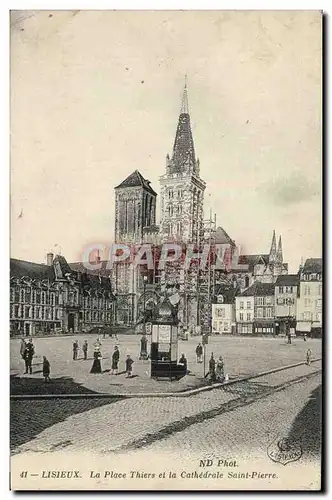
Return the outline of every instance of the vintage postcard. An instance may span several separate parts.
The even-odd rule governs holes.
[[[10,13],[11,49],[11,127],[10,396],[11,489],[16,490],[211,490],[317,491],[321,489],[322,375],[322,304],[323,282],[322,235],[322,13],[318,11],[197,11],[17,10]]]

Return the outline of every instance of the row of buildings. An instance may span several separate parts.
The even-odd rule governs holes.
[[[187,90],[185,86],[171,155],[167,154],[165,170],[160,177],[160,219],[158,225],[156,219],[157,193],[149,181],[137,169],[115,187],[114,243],[130,245],[133,255],[146,243],[153,247],[154,263],[153,269],[148,269],[143,265],[135,266],[132,259],[116,263],[110,270],[108,261],[98,255],[93,257],[97,264],[94,270],[87,269],[84,262],[68,263],[63,256],[50,254],[46,265],[11,259],[10,319],[12,332],[28,335],[33,335],[43,331],[88,331],[95,328],[119,325],[137,328],[144,321],[153,318],[163,297],[167,294],[176,297],[178,317],[184,328],[225,332],[214,314],[218,309],[216,305],[211,307],[217,296],[232,296],[229,318],[230,328],[240,334],[261,333],[272,326],[259,326],[266,322],[277,327],[275,297],[276,283],[280,280],[293,280],[288,274],[288,264],[284,262],[281,236],[277,242],[274,230],[269,252],[259,254],[241,254],[235,242],[217,222],[216,216],[204,219],[204,193],[207,183],[202,179],[200,161],[196,156],[190,121]],[[237,266],[229,268],[227,262],[218,267],[212,264],[202,268],[196,262],[188,269],[184,269],[180,261],[166,263],[162,270],[158,265],[161,246],[167,242],[186,246],[194,244],[198,252],[206,242],[212,247],[222,245],[228,249],[231,256],[237,255]],[[298,284],[286,285],[297,289],[296,310],[290,317],[295,318],[299,326],[316,323],[316,312],[309,308]],[[241,303],[251,306],[242,312],[239,307]]]
[[[229,285],[219,287],[218,294],[214,299],[212,306],[212,332],[222,334],[236,333],[242,335],[285,335],[289,332],[293,334],[301,334],[305,333],[315,336],[321,336],[322,328],[322,296],[323,292],[322,277],[322,259],[307,259],[304,265],[300,267],[298,274],[280,275],[274,283],[263,283],[258,281],[243,291]]]

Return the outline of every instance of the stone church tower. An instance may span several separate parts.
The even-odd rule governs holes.
[[[188,106],[187,86],[185,85],[175,139],[171,158],[167,154],[166,161],[166,173],[160,177],[161,210],[160,231],[161,241],[177,241],[197,243],[203,238],[203,200],[206,183],[200,178],[199,161],[195,156],[195,151],[190,122],[190,118]]]
[[[115,243],[125,243],[138,244],[143,242],[144,231],[155,226],[156,212],[156,200],[157,194],[152,188],[149,181],[144,178],[137,169],[119,185],[115,189]]]

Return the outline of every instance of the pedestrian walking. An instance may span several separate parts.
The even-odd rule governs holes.
[[[187,374],[187,360],[184,354],[181,354],[181,358],[179,360],[179,364],[183,366],[184,368],[184,373]]]
[[[214,353],[211,353],[211,357],[209,361],[209,372],[210,378],[213,382],[215,380],[216,376],[215,369],[216,365],[215,360],[213,354]]]
[[[306,363],[309,367],[311,364],[312,352],[310,348],[309,348],[306,353]]]
[[[225,380],[224,367],[224,362],[222,356],[219,356],[218,361],[217,359],[215,374],[216,372],[216,380],[222,382]]]
[[[50,382],[50,364],[46,357],[47,356],[43,356],[43,375],[45,383]]]
[[[73,342],[73,360],[77,360],[78,353],[79,347],[78,342],[77,340]]]
[[[102,356],[99,343],[95,343],[94,346],[93,363],[90,373],[95,374],[101,374],[102,372],[101,362]]]
[[[291,344],[292,342],[291,338],[291,334],[289,331],[287,335],[288,337],[288,344]]]
[[[306,333],[305,334],[304,332],[303,339],[306,343],[307,340],[307,336]]]
[[[203,359],[203,347],[201,343],[199,343],[196,348],[196,355],[197,363],[202,363]]]
[[[85,340],[83,344],[82,350],[83,349],[84,360],[87,360],[88,344],[87,340]]]
[[[32,361],[34,354],[34,347],[31,341],[29,340],[26,344],[25,350],[24,352],[25,370],[26,370],[25,373],[29,373],[32,374]]]
[[[132,376],[132,366],[134,362],[130,356],[129,353],[126,358],[126,377],[128,378]]]
[[[114,351],[112,355],[112,368],[111,374],[118,374],[118,366],[119,362],[120,354],[118,347],[119,346],[115,346],[114,349]]]

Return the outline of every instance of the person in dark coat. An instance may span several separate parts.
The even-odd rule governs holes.
[[[90,371],[90,373],[94,374],[98,374],[102,373],[101,362],[102,357],[100,349],[100,346],[97,342],[94,346],[94,358],[92,367]]]
[[[73,360],[77,360],[78,351],[79,347],[78,345],[78,341],[76,341],[78,340],[74,341],[73,346]]]
[[[111,374],[118,374],[118,366],[120,355],[119,351],[118,346],[115,346],[114,351],[112,357],[112,369]]]
[[[131,377],[132,373],[132,366],[134,362],[130,356],[131,355],[127,355],[126,362],[126,371],[127,375],[126,376],[127,378]]]
[[[43,356],[43,375],[45,380],[45,384],[47,382],[50,382],[50,364],[46,357],[47,356]]]
[[[212,352],[209,362],[209,370],[210,378],[213,382],[216,378],[216,374],[215,371],[216,365],[214,357]]]
[[[184,354],[182,354],[180,359],[179,360],[179,364],[183,366],[184,370],[184,373],[187,374],[187,360]]]
[[[32,361],[34,354],[34,347],[32,343],[33,342],[28,341],[26,344],[25,350],[24,353],[25,369],[26,369],[25,373],[29,373],[32,374]]]
[[[196,353],[197,363],[202,363],[203,348],[201,344],[202,343],[199,343],[196,348]]]
[[[83,349],[84,360],[87,360],[88,344],[87,340],[85,340],[83,344],[82,350]]]

